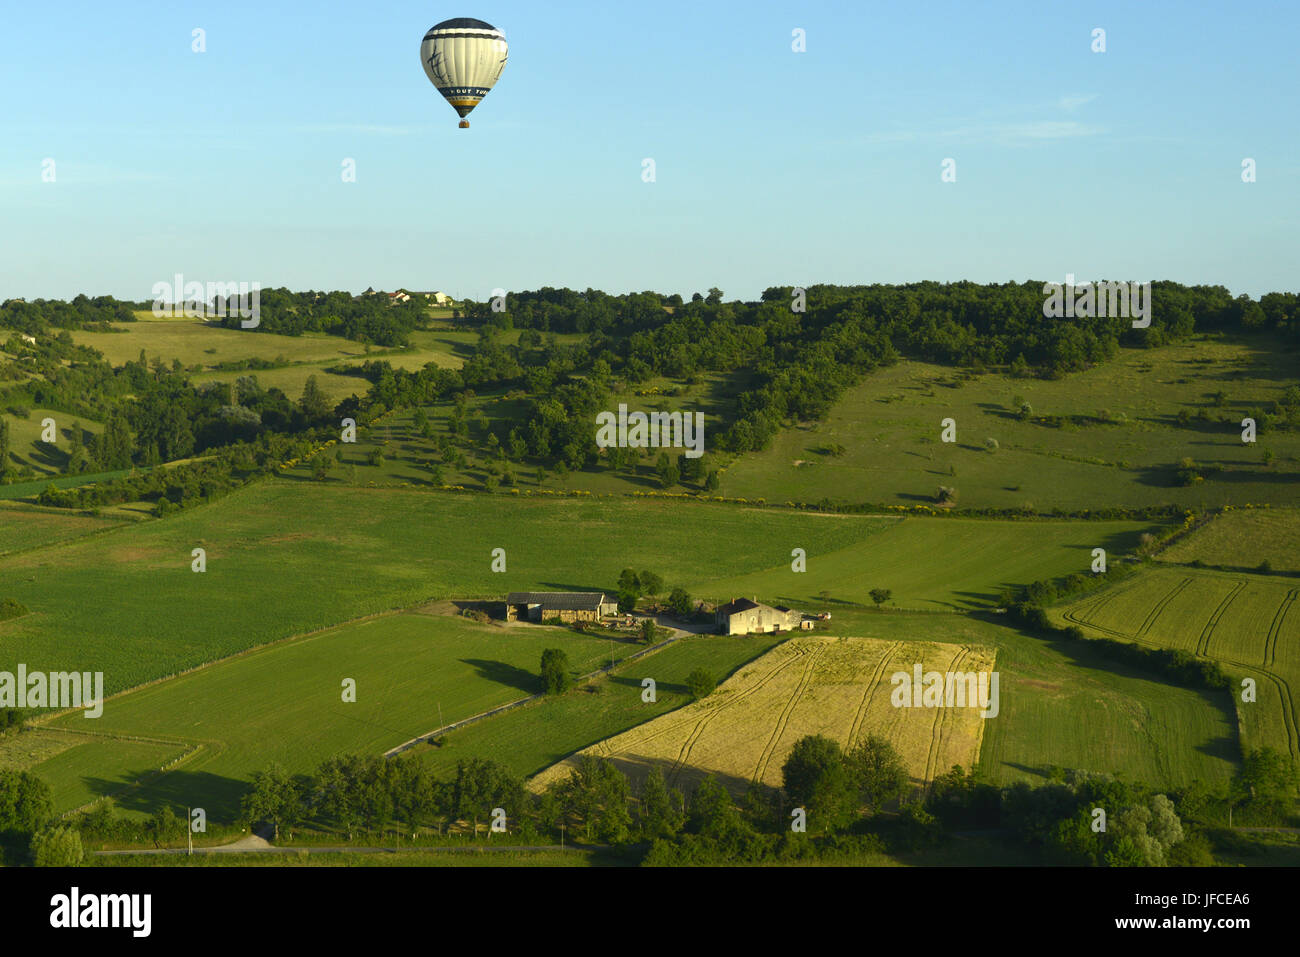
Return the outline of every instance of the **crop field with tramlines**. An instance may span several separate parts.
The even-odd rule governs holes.
[[[871,734],[887,737],[903,756],[914,784],[922,784],[956,764],[969,768],[977,763],[984,726],[977,707],[897,708],[891,702],[891,675],[920,663],[927,672],[987,672],[994,667],[994,652],[977,646],[818,636],[791,639],[739,671],[710,696],[579,752],[611,760],[635,780],[658,765],[670,782],[682,785],[711,773],[734,792],[743,791],[751,782],[780,787],[783,762],[794,743],[806,735],[823,734],[847,748]],[[575,760],[569,757],[532,780],[531,787],[541,789],[565,776]]]
[[[1268,745],[1300,754],[1295,693],[1300,687],[1300,611],[1295,608],[1299,589],[1294,579],[1252,574],[1238,574],[1183,567],[1154,567],[1116,587],[1060,608],[1056,614],[1066,622],[1106,637],[1179,650],[1218,661],[1234,679],[1234,687],[1244,678],[1256,679],[1258,701],[1236,703],[1244,749]]]

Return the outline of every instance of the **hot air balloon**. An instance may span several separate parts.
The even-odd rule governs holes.
[[[465,118],[491,90],[503,71],[508,56],[508,47],[504,34],[486,22],[471,18],[454,18],[436,24],[424,36],[421,46],[421,60],[427,77],[461,117],[460,128],[469,128],[469,122]]]

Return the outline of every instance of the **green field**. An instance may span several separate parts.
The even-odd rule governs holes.
[[[106,689],[117,691],[267,642],[435,598],[495,598],[517,589],[602,589],[613,592],[620,570],[628,565],[657,571],[670,586],[683,584],[697,597],[729,599],[743,587],[772,599],[830,591],[817,605],[867,604],[869,588],[895,583],[899,598],[961,608],[987,601],[1001,586],[1082,569],[1096,543],[1119,548],[1150,526],[1143,523],[995,522],[846,516],[653,499],[535,497],[349,488],[279,479],[250,487],[207,506],[63,545],[0,559],[7,595],[24,603],[33,613],[0,625],[0,668],[23,660],[32,670],[103,670]],[[806,549],[809,572],[790,572],[791,550]],[[207,549],[207,572],[191,571],[191,552],[196,546]],[[506,549],[507,573],[491,572],[492,549]]]
[[[1219,514],[1192,535],[1178,540],[1159,555],[1160,560],[1177,563],[1203,562],[1207,565],[1254,569],[1266,560],[1277,572],[1300,572],[1300,510],[1289,508],[1269,508],[1265,509],[1233,509]]]
[[[570,754],[688,703],[692,700],[686,687],[687,676],[697,667],[710,671],[719,681],[744,664],[764,654],[784,638],[771,635],[747,637],[712,636],[684,638],[662,650],[618,669],[617,673],[593,680],[587,687],[561,697],[544,700],[447,734],[441,746],[422,745],[403,753],[403,758],[427,762],[439,776],[447,776],[457,761],[473,756],[492,758],[521,776],[531,776]],[[653,704],[642,700],[644,677],[656,681],[656,700]]]
[[[160,802],[204,807],[214,820],[231,821],[249,775],[276,761],[292,772],[312,772],[324,758],[343,752],[380,753],[439,726],[440,716],[449,723],[542,690],[538,670],[543,647],[564,648],[575,671],[583,674],[608,661],[610,642],[563,629],[480,625],[461,618],[406,612],[370,619],[258,650],[106,701],[102,717],[88,720],[78,712],[58,718],[48,727],[179,741],[200,750],[168,774],[122,795],[117,802],[128,811],[148,812]],[[104,737],[99,755],[81,757],[74,748],[35,767],[60,795],[107,794],[122,787],[122,775],[109,776],[106,767],[134,768],[139,742],[122,742]],[[348,677],[356,681],[356,702],[342,701],[342,681]]]
[[[56,813],[62,813],[91,803],[106,793],[119,790],[144,777],[156,772],[166,764],[185,754],[188,749],[184,744],[74,735],[81,741],[31,768],[43,780],[50,785]],[[23,737],[38,737],[59,732],[36,731],[27,733]]]
[[[767,450],[742,456],[722,476],[722,492],[729,496],[817,502],[823,499],[886,503],[933,501],[939,484],[956,488],[959,506],[1050,509],[1174,503],[1189,506],[1256,503],[1300,504],[1300,432],[1271,432],[1252,445],[1242,443],[1240,422],[1246,412],[1280,398],[1295,373],[1296,356],[1266,338],[1226,341],[1202,337],[1154,350],[1127,350],[1103,365],[1056,380],[976,374],[909,360],[874,374],[847,393],[826,420],[781,431]],[[1189,488],[1175,484],[1176,464],[1185,457],[1222,471]],[[1030,403],[1035,416],[1083,417],[1058,427],[1017,418],[1016,396]],[[940,443],[940,421],[950,416],[957,424],[956,443]],[[1262,464],[1265,447],[1276,453],[1271,466]],[[1193,417],[1185,428],[1176,421],[1180,410]],[[824,451],[833,444],[845,447],[842,456]],[[985,448],[989,437],[1000,445],[994,453]],[[1223,406],[1215,406],[1212,395],[1224,392]],[[1199,423],[1194,416],[1203,410],[1209,420]]]
[[[0,556],[31,549],[42,548],[120,527],[124,519],[118,515],[93,516],[66,510],[33,506],[0,499]]]
[[[809,549],[806,573],[791,573],[789,560],[755,573],[706,581],[710,593],[719,597],[758,596],[804,605],[820,605],[832,609],[845,603],[869,606],[871,589],[883,587],[892,591],[891,605],[902,608],[963,610],[991,606],[1005,586],[1089,570],[1092,548],[1103,547],[1110,556],[1133,552],[1143,533],[1155,526],[1129,521],[1010,521],[951,518],[910,518],[898,521],[869,541],[822,554]],[[837,522],[837,516],[826,516],[823,521]]]
[[[1270,746],[1300,755],[1300,737],[1295,729],[1300,718],[1292,692],[1300,682],[1300,612],[1293,609],[1298,592],[1295,581],[1279,577],[1200,570],[1183,567],[1153,567],[1116,586],[1058,609],[1053,615],[1065,623],[1079,625],[1086,633],[1184,651],[1220,662],[1237,683],[1248,676],[1257,682],[1258,701],[1250,703],[1235,699],[1243,748]]]
[[[264,388],[279,388],[293,400],[300,396],[308,376],[315,374],[323,390],[334,402],[352,393],[364,394],[370,385],[362,378],[329,373],[326,368],[337,365],[358,365],[369,359],[388,361],[396,368],[417,369],[430,362],[445,367],[460,368],[478,337],[476,332],[467,330],[413,331],[409,350],[367,347],[361,343],[317,332],[294,336],[223,328],[197,319],[171,319],[114,324],[114,332],[79,330],[72,332],[75,342],[99,350],[114,367],[137,359],[143,349],[148,359],[160,358],[168,368],[178,359],[195,383],[215,380],[231,382],[242,376],[255,376]],[[218,370],[217,365],[254,359],[277,363],[274,369]],[[511,332],[504,341],[517,337],[517,332]]]
[[[103,670],[109,694],[137,688],[108,702],[102,719],[64,716],[38,735],[73,727],[107,736],[44,756],[36,764],[65,809],[120,790],[142,773],[186,752],[178,767],[120,795],[121,807],[144,815],[161,802],[203,805],[217,820],[230,818],[250,774],[274,761],[304,773],[338,751],[382,752],[439,726],[535,692],[541,647],[562,645],[583,673],[607,660],[609,642],[558,630],[475,625],[462,619],[412,612],[352,620],[445,598],[494,598],[511,589],[610,589],[624,565],[652,569],[700,597],[725,599],[744,592],[834,610],[834,628],[875,636],[877,629],[914,638],[1038,645],[1008,629],[956,614],[906,615],[866,611],[869,588],[893,587],[896,604],[953,609],[987,606],[1004,586],[1085,568],[1096,544],[1118,553],[1133,548],[1149,523],[847,516],[676,500],[464,494],[360,488],[281,479],[257,484],[201,508],[80,538],[93,519],[68,515],[61,544],[33,548],[41,533],[25,533],[26,550],[0,559],[7,595],[25,603],[32,614],[0,624],[0,668]],[[1121,694],[1098,679],[1094,697],[1071,679],[1067,661],[1051,665],[1077,702],[1077,713],[1050,696],[1035,705],[1009,702],[998,775],[1034,774],[1044,760],[1097,768],[1115,740],[1131,773],[1177,780],[1185,767],[1216,778],[1215,711],[1198,697],[1127,676],[1114,678],[1135,701],[1166,700],[1120,709]],[[406,754],[443,768],[470,754],[493,757],[522,774],[532,774],[569,753],[686,703],[685,676],[697,666],[722,676],[773,646],[770,637],[685,639],[584,690],[498,716],[449,735],[442,749],[420,744]],[[1162,765],[1144,745],[1160,715],[1170,716],[1169,734],[1193,737],[1208,749],[1189,762]],[[1115,732],[1097,742],[1080,739],[1083,707],[1100,699],[1113,702]],[[159,683],[138,685],[271,642],[279,642]],[[641,703],[641,677],[659,682],[658,702]],[[340,682],[357,678],[358,703],[340,701]],[[191,572],[191,548],[207,549],[207,572]],[[806,549],[808,572],[790,570],[790,550]],[[507,549],[507,573],[491,572],[492,549]]]
[[[74,424],[80,421],[83,443],[88,443],[93,435],[98,434],[102,428],[101,424],[82,416],[46,408],[30,408],[28,417],[4,415],[10,426],[10,455],[8,465],[17,469],[27,467],[39,475],[56,475],[65,470],[70,458]],[[43,421],[48,417],[55,421],[56,438],[52,446],[42,441]],[[0,485],[0,495],[7,486]]]

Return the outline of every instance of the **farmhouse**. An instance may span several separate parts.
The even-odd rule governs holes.
[[[505,603],[505,621],[526,620],[537,622],[557,617],[566,622],[583,621],[597,621],[604,616],[616,614],[618,602],[608,599],[604,592],[513,592],[508,594]]]
[[[785,606],[770,606],[749,599],[739,598],[718,607],[715,612],[715,622],[721,634],[731,635],[770,632],[801,629],[803,617],[801,613]]]

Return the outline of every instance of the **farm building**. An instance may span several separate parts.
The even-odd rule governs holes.
[[[801,613],[785,606],[770,606],[749,599],[739,598],[717,608],[715,612],[715,621],[720,633],[728,635],[759,633],[801,629],[803,617]]]
[[[604,592],[514,592],[508,594],[505,603],[505,621],[526,620],[535,622],[557,617],[566,622],[581,621],[597,621],[604,616],[616,614],[618,602],[608,599]]]

